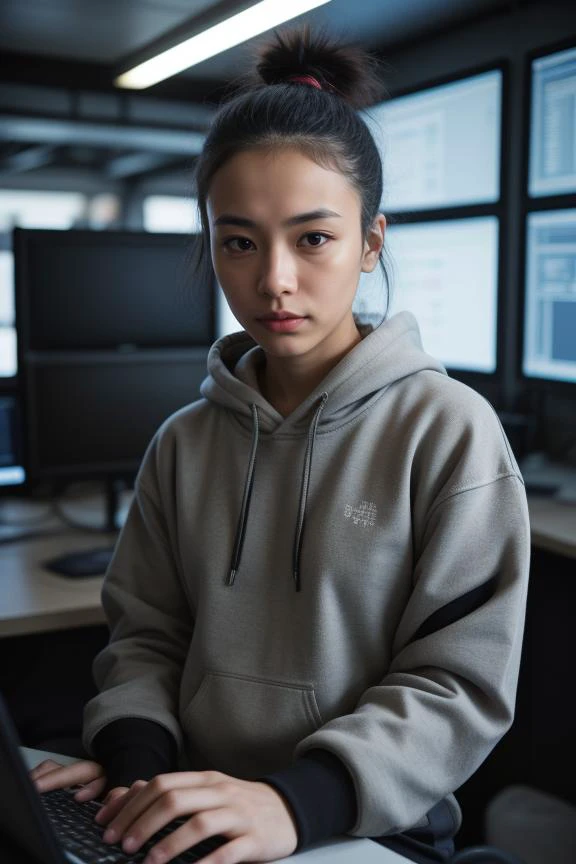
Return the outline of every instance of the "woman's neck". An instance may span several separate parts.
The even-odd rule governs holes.
[[[312,362],[306,357],[281,358],[267,355],[259,374],[260,390],[266,399],[282,416],[286,417],[296,409],[318,386],[331,370],[357,344],[361,341],[361,335],[356,329],[353,341],[343,350],[319,362]]]

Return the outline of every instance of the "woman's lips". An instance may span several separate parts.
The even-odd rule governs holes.
[[[305,317],[288,316],[290,317],[273,317],[259,318],[258,322],[268,330],[275,333],[292,332],[299,328],[306,319]]]

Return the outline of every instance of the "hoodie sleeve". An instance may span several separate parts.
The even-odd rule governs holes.
[[[191,610],[169,540],[169,535],[152,469],[155,449],[152,443],[136,481],[134,497],[104,581],[102,600],[110,630],[110,642],[96,657],[93,668],[94,677],[99,693],[85,707],[83,739],[85,748],[91,753],[93,739],[108,723],[126,718],[137,718],[154,722],[164,727],[180,746],[181,732],[177,717],[177,703],[182,670],[192,636],[193,622]]]
[[[471,776],[512,723],[523,632],[530,550],[528,513],[523,483],[500,431],[491,437],[500,453],[499,470],[486,477],[468,448],[452,446],[453,470],[420,519],[415,514],[413,588],[396,630],[391,663],[381,681],[364,692],[353,713],[331,720],[299,744],[297,757],[315,749],[326,749],[341,759],[354,780],[359,815],[350,833],[363,837],[402,832],[416,825],[435,804],[458,788]]]

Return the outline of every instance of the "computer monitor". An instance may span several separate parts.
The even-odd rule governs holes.
[[[536,197],[576,193],[576,44],[569,48],[545,53],[532,57],[530,64],[531,73],[530,104],[530,141],[528,190],[531,197]]]
[[[19,437],[17,429],[17,411],[16,398],[11,395],[0,395],[0,497],[10,490],[22,488],[25,482],[25,473],[21,462],[18,445]]]
[[[17,331],[24,351],[130,350],[208,346],[213,341],[215,312],[212,285],[200,285],[192,279],[189,267],[196,235],[78,230],[61,231],[16,229],[14,233],[15,281],[17,296]]]
[[[150,439],[165,419],[180,408],[200,398],[200,384],[206,376],[207,348],[176,350],[139,351],[122,356],[107,352],[52,353],[51,357],[29,358],[26,372],[27,422],[27,450],[26,467],[31,477],[40,480],[71,480],[115,476],[130,477],[135,475]]]
[[[522,371],[527,378],[576,384],[576,208],[534,212],[527,214],[524,292],[524,332],[522,358]]]
[[[384,168],[384,189],[382,205],[387,212],[401,212],[497,202],[500,196],[500,174],[503,72],[498,68],[393,98],[370,108],[363,115],[372,131],[382,156]]]
[[[122,477],[134,477],[153,433],[170,414],[199,397],[199,385],[205,376],[207,351],[214,338],[214,286],[193,281],[188,265],[194,239],[177,235],[125,232],[53,231],[17,229],[14,233],[16,308],[24,435],[24,465],[29,482]]]
[[[16,341],[14,326],[13,271],[13,258],[11,250],[0,248],[0,379],[13,377],[17,374]]]
[[[491,374],[497,370],[499,224],[497,217],[489,216],[392,225],[387,228],[385,241],[393,262],[394,272],[389,315],[407,309],[415,315],[420,327],[424,349],[443,363],[448,369]],[[379,320],[383,315],[385,295],[382,272],[378,268],[370,274],[362,274],[354,309],[360,317]]]

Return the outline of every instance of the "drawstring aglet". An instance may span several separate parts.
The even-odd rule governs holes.
[[[236,569],[232,569],[231,571],[230,569],[229,575],[227,581],[227,586],[233,586],[234,584],[237,571]]]

